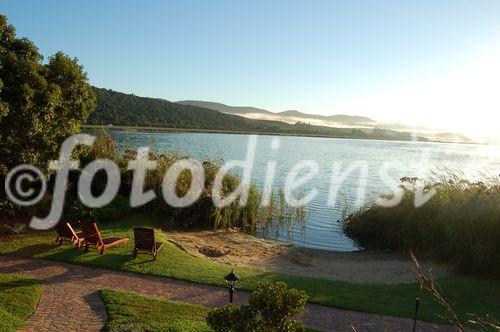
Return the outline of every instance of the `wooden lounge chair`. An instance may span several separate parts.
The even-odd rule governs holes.
[[[154,229],[152,228],[136,227],[134,230],[134,238],[135,246],[132,252],[133,258],[137,258],[138,252],[141,251],[145,251],[153,255],[153,260],[156,260],[158,252],[162,249],[164,243],[156,242],[155,238]]]
[[[84,236],[83,245],[85,249],[85,253],[89,251],[89,246],[93,245],[100,252],[100,256],[104,254],[106,248],[112,247],[117,245],[121,243],[126,243],[128,240],[128,238],[120,238],[116,237],[102,238],[101,234],[98,229],[96,223],[90,222],[80,222],[79,224]]]
[[[57,239],[54,241],[60,245],[62,245],[64,240],[70,240],[71,243],[75,244],[76,248],[79,248],[82,243],[84,238],[83,236],[83,232],[75,232],[75,231],[69,223],[61,223],[56,226]]]

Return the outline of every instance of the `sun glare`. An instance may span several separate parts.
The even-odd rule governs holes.
[[[407,84],[374,91],[368,95],[336,107],[343,112],[356,114],[364,110],[369,110],[374,114],[378,115],[377,120],[391,122],[395,119],[400,122],[445,131],[457,131],[476,139],[491,137],[499,138],[498,131],[498,125],[500,118],[500,101],[498,89],[500,85],[500,50],[484,56],[478,57],[459,68],[441,74],[429,73]]]

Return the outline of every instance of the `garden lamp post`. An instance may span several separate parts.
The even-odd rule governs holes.
[[[225,276],[224,278],[226,282],[229,287],[229,296],[230,294],[229,301],[231,303],[233,303],[233,296],[237,282],[240,280],[239,276],[235,274],[233,268],[230,273]]]
[[[415,313],[414,317],[413,332],[417,331],[416,330],[416,326],[418,317],[418,313],[419,309],[420,299],[418,298],[416,298],[415,307]]]

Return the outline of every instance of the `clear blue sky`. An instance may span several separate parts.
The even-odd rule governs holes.
[[[36,43],[44,55],[48,56],[59,50],[78,58],[85,68],[92,84],[120,91],[174,100],[193,99],[218,101],[234,105],[250,105],[277,111],[292,109],[321,114],[356,113],[388,121],[411,120],[401,114],[415,112],[399,104],[384,106],[384,96],[392,96],[400,86],[421,86],[427,79],[444,76],[448,79],[471,63],[476,63],[500,50],[500,1],[202,1],[43,1],[1,0],[0,10],[17,29],[18,35],[27,37]],[[419,123],[426,120],[414,118]]]

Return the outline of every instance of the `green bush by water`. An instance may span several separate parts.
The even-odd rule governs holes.
[[[426,189],[434,188],[437,192],[427,203],[420,207],[415,207],[414,203],[416,188],[413,184],[402,186],[403,194],[402,202],[394,207],[386,208],[373,204],[369,205],[345,218],[343,222],[343,231],[363,247],[404,250],[412,250],[423,257],[451,263],[459,272],[500,277],[500,182],[498,177],[481,182],[471,182],[452,172],[446,174],[434,175],[432,179],[425,183]]]

